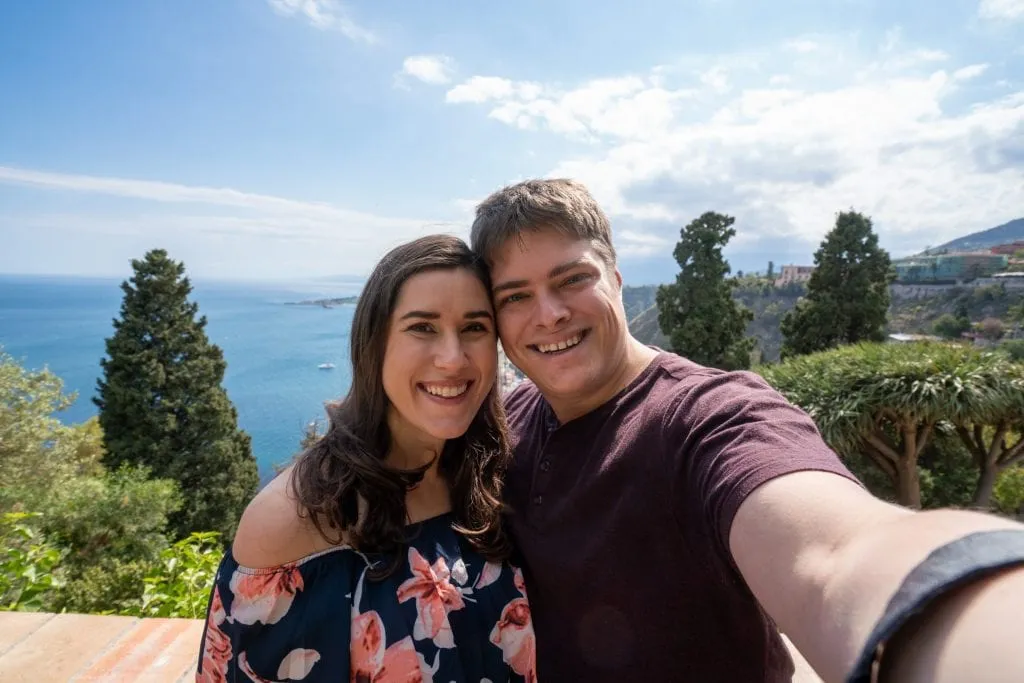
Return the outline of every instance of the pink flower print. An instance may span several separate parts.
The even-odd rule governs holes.
[[[196,683],[226,683],[227,666],[233,655],[230,639],[220,628],[226,619],[226,613],[217,587],[215,585],[213,593],[207,624],[205,640],[203,644],[201,672],[197,672]]]
[[[414,626],[413,637],[418,640],[430,638],[438,648],[454,648],[454,640],[447,614],[452,611],[462,609],[465,605],[460,591],[449,581],[450,572],[443,557],[439,557],[432,567],[415,548],[409,548],[409,562],[413,576],[405,581],[399,588],[397,592],[399,603],[415,598],[416,602],[417,616]]]
[[[484,566],[474,588],[479,589],[487,587],[499,579],[502,571],[501,565],[491,561],[487,561]]]
[[[314,650],[299,648],[290,652],[280,663],[277,673],[277,678],[283,680],[302,680],[309,674],[312,668],[320,659],[319,653]],[[242,652],[239,656],[239,668],[253,683],[277,683],[261,676],[254,671],[248,661],[246,652]]]
[[[268,625],[276,623],[287,613],[297,592],[303,589],[303,579],[298,567],[291,563],[271,572],[253,574],[235,571],[230,582],[230,588],[234,596],[231,619],[242,624],[250,625],[260,622]]]
[[[490,635],[490,641],[502,650],[504,661],[518,674],[523,676],[528,683],[536,683],[536,666],[535,639],[529,605],[525,598],[516,598],[506,605],[498,622],[494,627]]]
[[[516,588],[523,596],[525,598],[527,597],[525,583],[522,571],[520,568],[516,567],[513,573],[514,580],[514,584]]]
[[[300,680],[305,679],[315,665],[321,658],[320,654],[315,650],[303,648],[298,648],[291,651],[282,661],[279,666],[277,673],[277,678],[283,680]]]
[[[351,664],[350,679],[352,683],[432,683],[432,677],[425,677],[412,641],[408,636],[385,649],[385,633],[383,624],[377,612],[371,611],[360,615],[353,620],[351,628],[350,657]]]

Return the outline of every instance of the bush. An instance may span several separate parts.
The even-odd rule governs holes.
[[[57,569],[62,559],[61,551],[47,541],[27,521],[40,515],[33,513],[4,513],[0,519],[0,540],[3,550],[0,554],[0,610],[40,611],[48,608],[56,592],[64,584]]]
[[[142,600],[141,616],[158,617],[203,618],[207,609],[210,592],[224,551],[220,539],[220,534],[216,532],[193,533],[172,545],[161,554],[161,559],[145,578],[145,589]]]

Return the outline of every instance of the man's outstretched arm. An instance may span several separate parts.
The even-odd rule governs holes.
[[[769,481],[752,492],[739,507],[730,529],[729,542],[733,558],[753,593],[775,621],[827,683],[844,681],[889,602],[909,574],[935,550],[974,532],[1004,529],[1024,531],[1024,525],[982,513],[948,510],[914,512],[879,501],[854,483],[828,472],[794,472]],[[1024,630],[1024,565],[986,576],[950,592],[899,631],[883,652],[883,679],[908,683],[1024,681],[1024,660],[1018,638]]]

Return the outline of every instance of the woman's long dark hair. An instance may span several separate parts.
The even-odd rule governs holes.
[[[415,470],[398,470],[384,463],[392,441],[387,421],[389,402],[383,386],[382,371],[391,317],[400,289],[410,277],[429,270],[467,269],[479,278],[489,296],[491,283],[486,267],[461,239],[448,235],[430,235],[394,248],[378,263],[358,299],[351,332],[352,385],[343,400],[327,406],[329,425],[326,434],[297,457],[291,483],[302,514],[308,515],[320,534],[331,543],[349,542],[362,551],[392,553],[392,562],[375,576],[388,576],[401,563],[407,518],[405,498],[408,489],[420,480],[432,462]],[[449,484],[455,526],[484,557],[498,562],[507,557],[512,547],[502,525],[501,490],[505,471],[511,456],[505,416],[496,381],[464,436],[446,442],[438,462],[439,472]]]

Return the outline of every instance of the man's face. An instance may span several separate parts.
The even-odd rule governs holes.
[[[580,240],[550,229],[523,232],[521,242],[510,238],[492,256],[491,276],[500,338],[507,357],[532,380],[550,401],[573,403],[594,392],[599,392],[614,376],[627,350],[627,326],[621,300],[621,275],[604,262],[589,240]]]

